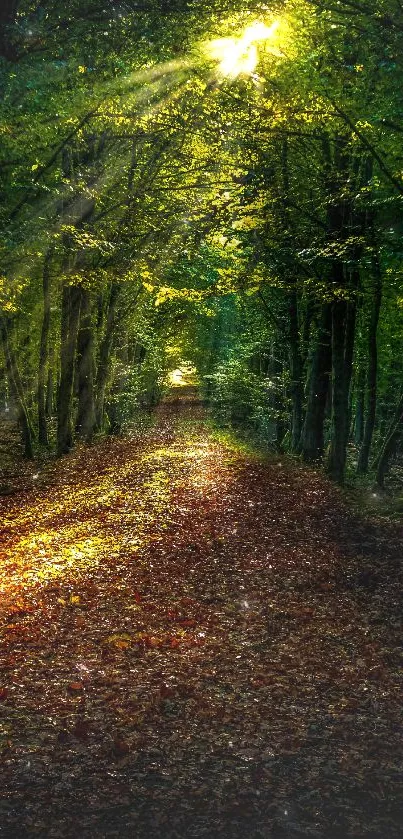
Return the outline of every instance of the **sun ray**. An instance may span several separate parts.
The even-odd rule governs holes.
[[[272,40],[280,24],[280,20],[275,20],[269,27],[263,21],[255,21],[246,28],[240,37],[216,39],[208,45],[207,52],[209,56],[218,62],[218,73],[223,76],[234,78],[241,75],[252,75],[257,67],[259,59],[258,43],[268,40]]]

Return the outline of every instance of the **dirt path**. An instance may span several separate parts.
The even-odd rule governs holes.
[[[401,529],[362,522],[349,515],[336,491],[318,474],[282,464],[262,462],[212,438],[197,411],[172,408],[161,412],[157,426],[140,439],[106,441],[90,449],[83,448],[36,478],[34,488],[2,500],[0,726],[0,837],[116,837],[217,838],[272,837],[401,837],[403,830],[401,660]]]

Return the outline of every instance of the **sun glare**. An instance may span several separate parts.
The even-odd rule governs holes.
[[[247,27],[244,34],[243,38],[249,42],[260,41],[265,40],[271,38],[279,27],[279,20],[276,20],[269,28],[264,22],[256,21]]]
[[[218,62],[218,71],[220,75],[234,78],[240,75],[251,75],[256,69],[259,59],[257,43],[272,39],[280,23],[277,19],[270,27],[260,21],[255,21],[246,28],[241,36],[237,38],[224,38],[213,41],[209,46],[209,55]]]
[[[183,376],[183,372],[182,369],[178,368],[173,371],[169,374],[169,383],[173,386],[184,386],[186,383]]]
[[[183,387],[194,386],[198,383],[196,369],[189,363],[184,362],[181,367],[176,368],[169,373],[167,379],[167,384],[174,388]]]

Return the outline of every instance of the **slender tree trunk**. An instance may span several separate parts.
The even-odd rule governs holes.
[[[269,376],[273,377],[275,382],[275,386],[270,392],[270,405],[275,417],[275,444],[278,452],[284,452],[284,439],[287,433],[287,423],[285,417],[285,405],[286,395],[283,391],[282,383],[283,377],[283,371],[287,361],[282,352],[282,346],[278,343],[278,337],[273,340],[271,348],[271,355],[269,371]]]
[[[94,382],[94,338],[93,331],[91,298],[87,289],[81,289],[81,299],[80,322],[77,345],[77,374],[78,396],[78,408],[76,424],[77,435],[89,441],[94,433],[95,423]]]
[[[324,445],[324,422],[327,398],[329,387],[331,364],[331,307],[330,303],[323,303],[321,310],[317,339],[312,359],[310,364],[307,391],[307,402],[305,418],[302,435],[302,457],[305,462],[313,462],[323,457]]]
[[[347,422],[348,405],[345,398],[346,392],[344,377],[344,356],[345,322],[347,305],[345,301],[336,300],[332,305],[332,405],[331,428],[331,439],[327,470],[331,477],[340,483],[343,478],[346,458]]]
[[[24,449],[24,455],[29,459],[33,459],[34,455],[33,448],[33,433],[28,411],[25,400],[22,383],[14,353],[10,345],[7,324],[3,318],[0,318],[0,330],[8,381],[11,394],[16,404],[18,413],[18,420],[21,430]]]
[[[106,389],[109,375],[111,355],[113,344],[116,319],[117,306],[120,293],[120,287],[118,283],[113,283],[111,289],[110,294],[104,334],[100,344],[96,384],[96,427],[101,431],[103,426]]]
[[[80,310],[80,289],[74,286],[64,285],[62,293],[61,331],[60,374],[57,403],[57,449],[59,456],[69,451],[73,444],[72,421],[72,408],[73,386],[75,356]]]
[[[48,368],[47,372],[46,395],[45,408],[46,412],[46,416],[49,420],[53,415],[54,405],[54,369],[53,371],[54,355],[53,348],[49,346],[48,355]]]
[[[368,331],[368,364],[366,386],[367,405],[366,418],[362,443],[359,455],[358,468],[358,472],[364,475],[368,470],[368,466],[376,415],[377,395],[377,377],[378,365],[377,332],[382,300],[382,280],[378,256],[374,252],[373,263],[374,289],[371,314]]]
[[[46,405],[46,384],[48,360],[48,349],[50,322],[50,269],[52,254],[50,250],[46,253],[43,269],[43,316],[39,352],[38,383],[38,440],[41,445],[48,446],[48,441]]]
[[[305,366],[308,355],[312,323],[314,316],[314,307],[312,298],[309,296],[305,303],[305,309],[303,319],[301,349],[302,369]]]
[[[288,303],[289,333],[289,344],[288,353],[291,384],[290,388],[291,406],[291,450],[294,454],[300,451],[303,411],[303,394],[302,371],[303,367],[301,351],[301,343],[299,331],[298,312],[298,298],[295,286],[290,289]],[[282,140],[281,153],[282,191],[282,208],[284,231],[283,237],[285,246],[291,251],[293,247],[292,239],[294,234],[292,216],[290,212],[289,200],[290,196],[289,157],[288,141],[285,135]]]
[[[353,294],[353,298],[348,302],[345,337],[345,383],[347,391],[346,396],[348,407],[347,424],[346,445],[347,447],[352,421],[352,391],[353,367],[354,353],[356,333],[357,303],[356,292],[358,288],[360,279],[358,265],[351,270],[351,283]]]
[[[292,290],[289,297],[289,357],[291,384],[290,390],[292,410],[291,415],[291,452],[296,453],[300,452],[301,441],[303,410],[302,360],[301,356],[298,317],[298,304],[296,291]]]
[[[350,426],[350,390],[353,366],[353,359],[355,335],[356,309],[356,301],[353,299],[348,302],[344,300],[335,300],[332,305],[332,399],[331,438],[327,470],[330,476],[339,483],[343,483],[346,461],[348,437]],[[354,286],[358,283],[358,268],[352,285]],[[354,287],[350,290],[354,293]]]
[[[364,432],[364,417],[365,395],[365,370],[362,364],[360,364],[358,371],[356,383],[356,406],[355,411],[354,434],[355,441],[358,447],[362,444]]]
[[[397,407],[394,418],[388,430],[385,441],[383,446],[377,463],[376,480],[377,484],[383,489],[384,483],[391,459],[395,452],[400,438],[403,431],[403,393]]]
[[[345,253],[343,257],[334,256],[330,278],[334,296],[332,307],[332,406],[330,446],[327,467],[328,474],[339,483],[343,483],[346,462],[351,413],[350,390],[353,366],[357,304],[357,291],[360,279],[359,268],[359,259],[362,247],[359,238],[363,232],[365,224],[365,214],[355,209],[349,197],[345,195],[345,185],[358,176],[361,160],[356,156],[351,159],[346,138],[341,136],[335,139],[333,162],[330,164],[329,149],[324,147],[329,172],[329,162],[331,169],[329,183],[333,200],[329,201],[327,213],[328,230],[332,242],[339,247],[343,247]],[[351,237],[352,245],[345,240]]]

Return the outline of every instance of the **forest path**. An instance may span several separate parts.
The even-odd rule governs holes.
[[[144,434],[81,448],[35,478],[35,487],[2,501],[0,733],[0,837],[143,837],[240,839],[244,837],[400,837],[403,821],[401,778],[401,602],[401,528],[360,521],[348,512],[337,490],[315,471],[260,459],[216,439],[207,428],[202,410],[191,402],[166,404],[157,414],[157,423]]]

